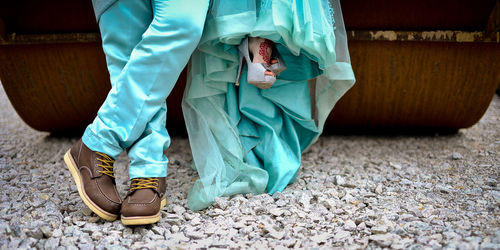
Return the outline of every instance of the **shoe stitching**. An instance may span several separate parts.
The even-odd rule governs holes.
[[[99,184],[98,184],[96,179],[92,180],[96,183],[95,184],[97,187],[101,195],[106,199],[111,202],[115,204],[121,205],[121,202],[116,202],[110,199],[102,190]]]
[[[82,149],[83,142],[80,141],[79,146],[78,155],[77,156],[78,158],[76,162],[79,163],[80,159],[80,157]]]
[[[131,196],[128,196],[127,199],[127,204],[133,205],[136,204],[148,205],[154,203],[156,201],[157,197],[157,195],[155,194],[152,200],[148,202],[133,202],[129,199],[131,199]]]

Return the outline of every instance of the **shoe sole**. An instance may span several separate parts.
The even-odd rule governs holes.
[[[92,201],[85,192],[83,185],[82,178],[70,153],[69,149],[64,156],[64,161],[72,176],[76,183],[79,195],[87,207],[100,217],[105,220],[109,221],[113,221],[117,219],[118,215],[110,213],[105,211]]]
[[[137,225],[143,225],[152,224],[158,222],[161,218],[161,212],[160,210],[157,214],[150,216],[133,216],[129,217],[121,216],[121,220],[122,224],[130,226]],[[163,198],[161,202],[161,207],[160,209],[164,207],[166,204],[166,198]]]

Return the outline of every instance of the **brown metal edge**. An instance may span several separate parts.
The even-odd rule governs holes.
[[[500,30],[500,0],[497,0],[495,6],[494,6],[490,15],[488,21],[485,31],[486,36],[491,37],[494,32],[499,32]]]
[[[0,44],[3,43],[6,39],[6,30],[5,25],[1,17],[0,18]]]
[[[488,32],[476,32],[454,31],[393,31],[389,30],[369,31],[356,30],[347,32],[347,37],[349,40],[370,41],[414,41],[437,42],[483,42],[500,43],[500,31]],[[0,24],[0,45],[39,44],[62,43],[79,43],[100,42],[100,37],[99,33],[76,33],[54,34],[20,34],[12,33],[1,38],[1,22]]]
[[[445,31],[393,31],[389,30],[385,31],[366,31],[356,30],[356,31],[347,31],[347,37],[349,40],[370,41],[417,41],[434,42],[485,42],[500,43],[500,32],[492,32],[487,36],[485,32],[476,32],[454,31],[449,30]]]
[[[66,43],[84,43],[101,42],[99,33],[76,33],[54,34],[19,34],[13,33],[6,36],[4,40],[0,41],[0,45],[18,45],[41,44]]]

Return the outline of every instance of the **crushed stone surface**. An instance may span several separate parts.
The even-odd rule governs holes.
[[[239,195],[229,198],[218,198],[213,206],[198,213],[187,209],[186,196],[197,175],[190,167],[191,157],[187,138],[175,137],[167,154],[169,158],[167,189],[168,205],[162,209],[162,219],[154,225],[131,227],[123,226],[120,221],[108,222],[100,219],[88,209],[80,199],[75,184],[63,162],[63,154],[78,138],[57,137],[31,129],[19,118],[0,86],[0,249],[31,248],[58,249],[106,249],[169,248],[173,249],[212,248],[303,248],[436,249],[500,249],[500,98],[495,96],[485,116],[474,126],[452,135],[411,136],[323,136],[303,157],[303,165],[296,182],[285,189],[281,194]],[[126,155],[121,155],[115,164],[118,188],[122,197],[127,192],[128,183]]]

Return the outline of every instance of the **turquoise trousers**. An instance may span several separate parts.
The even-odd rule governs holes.
[[[82,140],[91,150],[105,153],[114,158],[126,149],[130,159],[129,174],[130,179],[142,177],[165,177],[167,173],[167,159],[164,153],[170,143],[170,138],[166,129],[166,99],[198,43],[201,37],[210,0],[119,0],[101,15],[99,25],[112,87],[92,124],[86,128]]]

